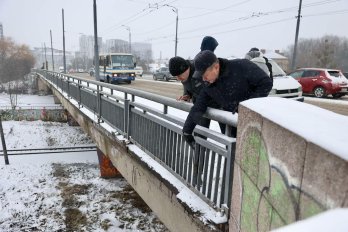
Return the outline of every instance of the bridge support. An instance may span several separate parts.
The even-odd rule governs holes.
[[[97,152],[99,163],[100,169],[100,173],[102,178],[112,178],[121,176],[120,172],[114,167],[110,159],[105,155],[103,153],[99,148],[97,148]]]
[[[52,94],[52,91],[46,83],[44,82],[43,81],[41,78],[37,78],[37,86],[39,93],[40,94],[45,95]]]
[[[55,104],[61,104],[60,100],[54,95],[53,94],[53,99]]]

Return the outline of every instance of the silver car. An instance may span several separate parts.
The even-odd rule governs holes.
[[[163,80],[167,81],[172,80],[176,80],[176,77],[174,77],[170,74],[169,69],[168,67],[161,67],[160,69],[156,70],[154,74],[153,75],[153,79],[156,80]]]

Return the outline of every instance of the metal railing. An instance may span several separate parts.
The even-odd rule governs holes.
[[[97,122],[105,122],[130,141],[138,146],[168,170],[206,202],[219,211],[228,214],[230,206],[233,174],[235,139],[210,129],[197,126],[194,132],[196,142],[195,149],[191,148],[185,141],[182,135],[182,127],[184,123],[184,119],[176,116],[176,111],[188,112],[193,104],[180,102],[170,98],[142,91],[67,75],[43,70],[33,70],[51,83],[59,91],[66,93],[68,97],[78,102],[79,107],[85,107],[99,117]],[[205,116],[211,119],[225,124],[228,132],[230,126],[237,126],[237,117],[229,112],[209,108]]]

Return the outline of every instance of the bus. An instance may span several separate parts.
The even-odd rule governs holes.
[[[135,58],[132,54],[124,53],[110,53],[106,54],[101,54],[99,57],[99,81],[109,83],[113,83],[117,84],[123,82],[130,84],[131,82],[135,80],[135,69],[136,63]]]

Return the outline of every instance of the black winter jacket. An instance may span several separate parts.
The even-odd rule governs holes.
[[[197,98],[199,95],[202,89],[206,86],[203,80],[202,81],[202,77],[198,77],[194,78],[193,75],[195,68],[192,61],[187,60],[190,66],[190,71],[188,79],[186,81],[182,82],[184,88],[184,92],[183,95],[188,95],[192,98],[192,102],[195,103]],[[208,107],[216,108],[220,108],[220,106],[211,99],[208,104]]]
[[[192,99],[193,103],[195,103],[196,99],[198,96],[201,90],[204,86],[204,83],[202,79],[200,78],[201,79],[194,78],[192,77],[195,70],[195,68],[193,64],[193,61],[187,60],[185,60],[189,63],[190,69],[190,71],[189,76],[187,80],[182,82],[184,88],[184,92],[183,95],[189,95]]]
[[[191,134],[207,108],[209,103],[212,99],[223,108],[222,109],[233,113],[237,112],[238,106],[240,102],[251,98],[263,97],[267,97],[273,85],[271,80],[265,72],[255,64],[249,60],[243,59],[228,60],[219,58],[220,70],[218,78],[215,82],[205,88],[203,88],[199,95],[186,120],[183,130],[184,133]]]

